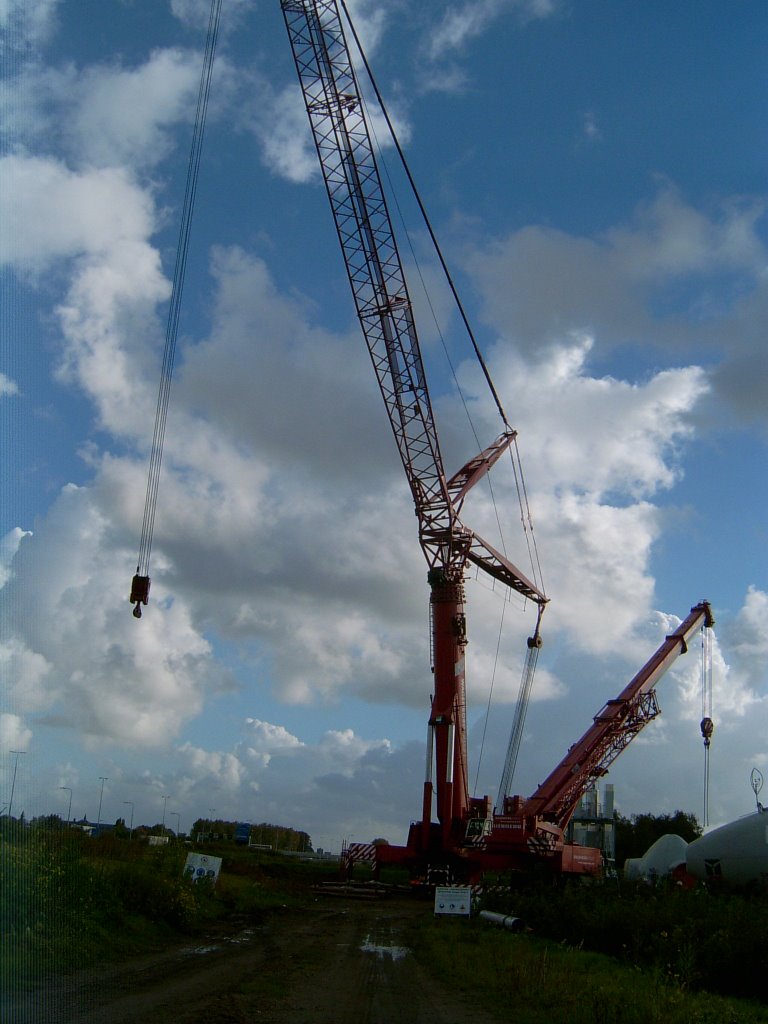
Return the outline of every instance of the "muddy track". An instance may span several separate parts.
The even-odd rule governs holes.
[[[134,1024],[170,1019],[176,1024],[390,1024],[493,1024],[503,1018],[490,1015],[432,979],[421,966],[409,947],[411,927],[419,916],[432,914],[429,905],[397,900],[366,902],[320,899],[303,914],[293,912],[271,917],[267,923],[131,960],[123,964],[52,980],[43,990],[6,1005],[2,1019],[10,1024]]]

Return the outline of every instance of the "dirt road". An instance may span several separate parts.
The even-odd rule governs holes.
[[[302,914],[292,912],[272,917],[266,924],[201,941],[114,967],[58,979],[41,992],[5,1006],[3,1021],[9,1024],[136,1024],[167,1019],[179,1024],[389,1024],[494,1024],[501,1019],[477,1008],[431,978],[418,963],[407,943],[416,916],[432,914],[430,905],[398,900],[367,902],[321,898]]]

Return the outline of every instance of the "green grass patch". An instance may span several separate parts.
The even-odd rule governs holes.
[[[303,866],[289,866],[279,857],[258,858],[251,851],[228,848],[217,887],[184,878],[183,870],[188,850],[183,844],[153,847],[108,836],[93,839],[73,831],[18,831],[11,837],[0,837],[0,927],[4,939],[0,947],[0,983],[4,991],[36,988],[50,972],[93,967],[98,963],[160,948],[187,935],[195,935],[227,919],[254,920],[279,908],[299,905],[309,888],[308,875]]]
[[[553,1021],[567,1021],[571,1024],[754,1024],[767,1021],[766,1007],[702,993],[691,993],[658,971],[634,968],[606,955],[573,948],[526,934],[516,934],[493,927],[480,920],[436,918],[419,921],[409,939],[418,959],[431,973],[467,999],[516,1024],[549,1024]]]
[[[517,915],[531,926],[527,933],[514,935],[478,920],[434,918],[429,910],[414,920],[406,940],[424,966],[446,986],[516,1024],[546,1024],[560,1020],[575,1024],[742,1024],[768,1020],[768,898],[763,891],[748,894],[668,891],[650,888],[529,886],[488,901],[487,908]],[[36,989],[52,971],[90,968],[238,922],[255,922],[279,910],[306,907],[312,899],[311,883],[338,878],[338,865],[298,860],[232,846],[198,850],[224,858],[217,887],[191,882],[182,875],[188,849],[182,844],[154,847],[106,836],[95,840],[69,830],[51,833],[18,830],[12,836],[0,836],[0,990]],[[249,981],[243,995],[278,1000],[286,996],[291,972],[275,969]]]
[[[505,897],[488,898],[487,909],[513,914],[530,924],[538,935],[571,946],[603,953],[626,965],[655,972],[684,989],[752,999],[768,1004],[768,894],[760,889],[748,893],[700,889],[688,890],[642,885],[616,884],[609,886],[523,887]]]

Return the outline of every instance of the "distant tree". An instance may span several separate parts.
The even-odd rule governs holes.
[[[122,839],[126,839],[130,838],[130,831],[126,825],[124,818],[118,818],[115,823],[113,835],[117,838]]]
[[[627,818],[616,812],[615,816],[616,842],[616,865],[623,865],[626,859],[642,857],[661,836],[668,834],[678,835],[689,843],[701,836],[703,831],[695,815],[681,810],[677,810],[672,814],[654,815],[650,813],[637,814]]]
[[[147,830],[147,834],[151,835],[172,837],[173,833],[169,828],[161,823],[156,823]]]
[[[279,826],[267,823],[261,823],[256,825],[250,825],[249,841],[257,845],[270,846],[274,849],[296,852],[313,852],[313,846],[309,833],[284,826]],[[233,840],[238,822],[199,818],[192,824],[192,835],[217,835],[220,839]]]
[[[49,832],[60,831],[64,828],[64,823],[59,815],[53,814],[48,815],[44,815],[33,818],[30,823],[30,827],[36,831],[45,831]]]
[[[236,826],[236,822],[230,822],[219,819],[214,820],[205,818],[197,818],[192,826],[191,833],[194,837],[199,834],[204,835],[217,836],[224,839],[232,839],[234,835],[234,831]]]
[[[0,819],[0,837],[8,840],[20,838],[25,831],[22,824],[15,818],[4,814]]]

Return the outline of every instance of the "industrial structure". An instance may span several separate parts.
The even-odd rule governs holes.
[[[614,788],[612,783],[606,783],[601,791],[597,783],[585,791],[575,808],[566,830],[566,842],[595,848],[601,851],[606,864],[615,865],[616,840]]]

